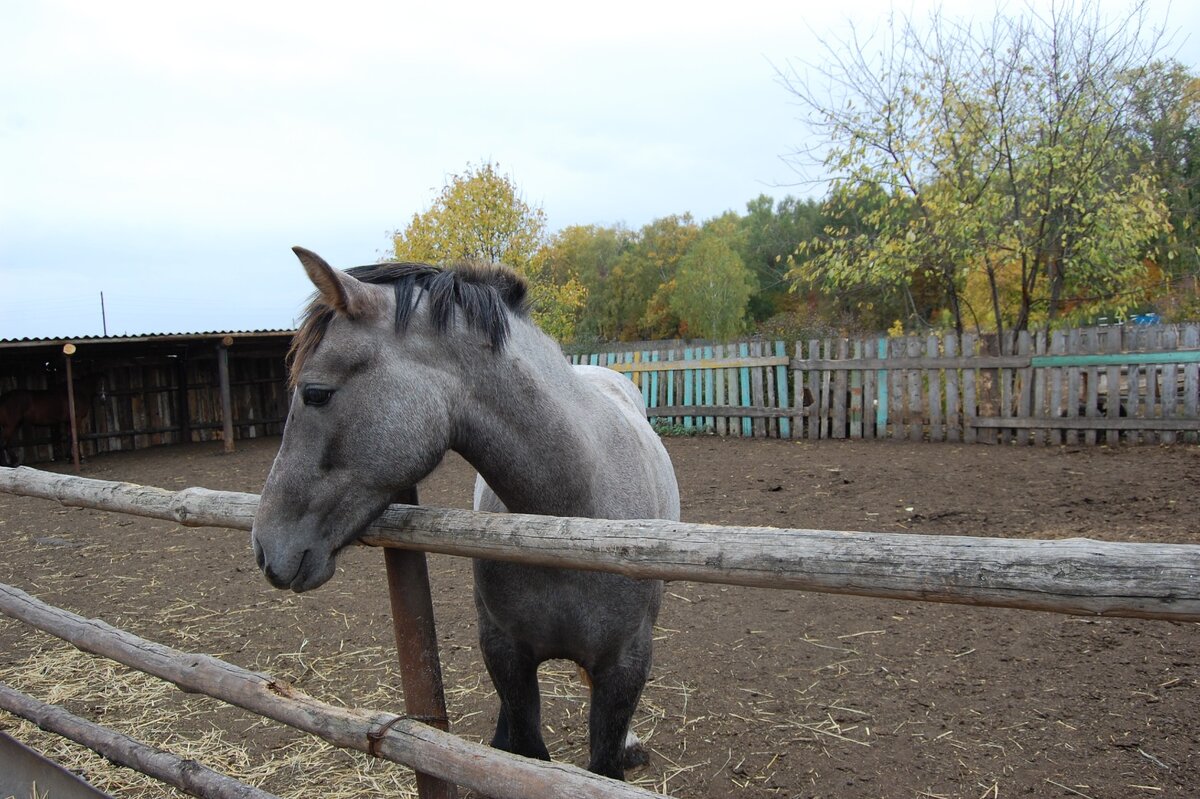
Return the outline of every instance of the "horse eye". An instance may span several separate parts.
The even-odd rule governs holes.
[[[326,404],[335,392],[335,389],[327,386],[312,384],[308,384],[303,387],[301,394],[303,401],[306,406],[322,406]]]

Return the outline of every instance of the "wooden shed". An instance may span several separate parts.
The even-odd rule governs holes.
[[[22,391],[47,400],[51,393],[65,398],[69,370],[80,421],[78,435],[81,455],[169,444],[224,439],[230,449],[235,439],[281,434],[290,398],[286,385],[285,356],[294,331],[286,330],[249,331],[95,337],[0,340],[0,415]],[[70,457],[69,415],[64,413],[56,424],[22,423],[9,432],[5,456],[9,463],[33,463]]]

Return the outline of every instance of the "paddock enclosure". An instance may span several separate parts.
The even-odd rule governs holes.
[[[573,362],[606,365],[628,375],[640,387],[648,416],[655,424],[683,431],[708,430],[723,436],[763,438],[901,440],[1055,445],[1196,442],[1200,439],[1200,324],[1088,328],[1023,334],[1007,349],[991,337],[969,334],[724,343],[652,342],[569,356]],[[16,388],[42,390],[65,382],[64,346],[74,347],[75,376],[104,375],[107,398],[86,397],[91,422],[79,435],[82,455],[211,440],[233,441],[280,434],[290,399],[283,360],[292,331],[246,331],[223,333],[0,341],[0,396]],[[17,461],[32,464],[65,457],[62,446],[52,453],[53,429],[29,427],[10,447]]]
[[[679,581],[670,583],[658,631],[655,671],[634,724],[653,752],[650,766],[631,775],[636,784],[676,796],[1189,796],[1198,780],[1197,658],[1200,644],[1195,623],[1112,619],[823,595]],[[1187,509],[1200,487],[1200,452],[1194,446],[1124,448],[1002,448],[884,442],[766,441],[695,437],[667,440],[681,480],[685,522],[1057,539],[1084,536],[1112,541],[1196,543],[1197,530]],[[57,605],[189,652],[205,652],[250,669],[266,671],[329,703],[400,712],[400,693],[381,557],[369,547],[352,548],[330,585],[299,597],[270,589],[254,566],[245,534],[59,506],[48,501],[0,495],[1,580]],[[135,734],[287,796],[399,794],[408,770],[308,742],[305,737],[214,702],[154,687],[6,620],[0,622],[0,681],[44,697],[40,684],[70,710]],[[488,739],[495,707],[476,649],[468,563],[459,557],[431,556],[432,583],[452,731],[474,742]],[[85,467],[86,476],[180,489],[192,485],[253,492],[259,490],[278,441],[262,438],[223,456],[217,443],[101,455]],[[586,693],[568,667],[543,667],[547,737],[556,760],[585,761]],[[471,473],[452,457],[422,487],[422,504],[469,508]],[[69,759],[78,751],[0,715],[0,728]],[[161,795],[156,786],[121,789],[121,795]],[[83,767],[93,776],[102,774],[95,758]]]

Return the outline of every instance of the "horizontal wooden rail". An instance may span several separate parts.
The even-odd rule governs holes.
[[[267,674],[252,672],[208,655],[183,652],[133,635],[97,619],[87,619],[41,602],[20,589],[0,584],[0,612],[73,644],[80,649],[116,661],[172,683],[189,693],[201,693],[316,735],[340,747],[366,751],[498,799],[526,799],[531,796],[576,797],[580,799],[648,799],[662,795],[601,777],[567,764],[548,763],[515,756],[469,742],[425,724],[384,712],[349,709],[324,703]]]
[[[1174,350],[1167,352],[1128,352],[1104,354],[1036,355],[995,356],[981,355],[946,357],[921,356],[917,357],[900,356],[887,358],[791,358],[790,363],[792,369],[835,371],[840,370],[887,370],[988,369],[1002,368],[1011,369],[1057,367],[1061,368],[1157,364],[1183,364],[1200,362],[1200,350]]]
[[[644,412],[648,418],[658,417],[705,416],[740,418],[744,417],[757,418],[790,418],[809,415],[809,408],[778,408],[754,406],[714,405],[674,405],[666,406],[647,407]]]
[[[1001,429],[1005,428],[1026,429],[1127,430],[1132,431],[1152,430],[1175,431],[1200,431],[1200,419],[1164,418],[1117,418],[1100,415],[1097,416],[1037,417],[966,417],[966,423],[968,427]]]
[[[367,532],[364,543],[475,557],[615,572],[634,577],[681,580],[1094,615],[1200,621],[1200,545],[1103,542],[1087,539],[1035,540],[721,526],[652,520],[611,520],[482,513],[422,507],[391,506]],[[171,520],[187,525],[250,529],[258,495],[191,488],[176,492],[21,468],[0,470],[0,490],[55,500],[67,504]]]
[[[192,759],[184,759],[170,752],[148,745],[130,737],[77,716],[60,707],[38,701],[0,682],[0,708],[36,724],[41,729],[63,736],[100,754],[110,761],[155,778],[191,795],[211,799],[278,799],[275,795],[243,783],[206,767]]]
[[[786,366],[791,362],[787,356],[764,356],[760,357],[712,358],[708,359],[678,360],[668,361],[660,360],[654,361],[646,360],[634,362],[611,362],[605,365],[611,369],[622,373],[645,372],[656,372],[704,369],[723,369],[772,366]]]
[[[981,356],[931,357],[926,356],[914,357],[900,356],[889,358],[848,358],[842,359],[824,358],[790,359],[791,369],[826,371],[855,370],[904,370],[1023,368],[1030,365],[1030,356]]]

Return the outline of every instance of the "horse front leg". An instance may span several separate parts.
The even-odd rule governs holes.
[[[515,754],[547,761],[551,759],[540,730],[540,694],[537,677],[537,663],[530,654],[497,629],[488,624],[480,617],[481,650],[486,667],[495,687],[501,703],[496,729],[491,745],[495,748]]]

